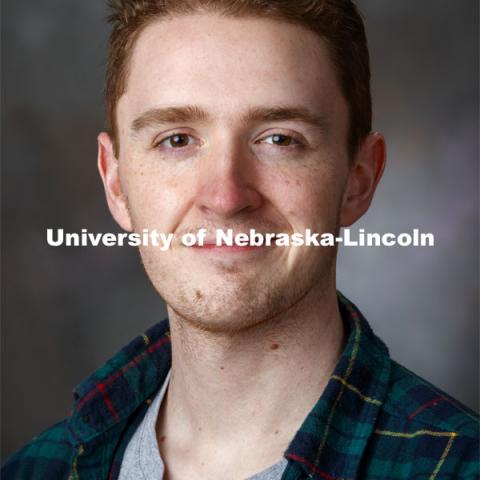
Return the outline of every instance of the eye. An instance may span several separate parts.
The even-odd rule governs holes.
[[[298,145],[301,143],[290,135],[278,134],[273,134],[258,141],[257,143],[261,143],[261,142],[273,145],[285,147],[294,145]]]
[[[180,133],[172,135],[164,139],[157,144],[157,146],[161,146],[167,149],[176,149],[180,148],[185,147],[194,143],[194,138],[189,135]]]

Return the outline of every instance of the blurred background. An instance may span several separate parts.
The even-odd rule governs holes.
[[[118,231],[108,212],[96,166],[96,135],[104,126],[102,87],[108,29],[104,22],[106,11],[103,1],[44,0],[2,1],[2,401],[2,458],[10,454],[38,432],[70,413],[72,388],[139,333],[165,316],[164,304],[151,287],[134,248],[54,248],[46,245],[46,228],[60,228],[77,233],[82,227],[94,232]],[[474,0],[412,0],[394,1],[362,0],[357,2],[365,17],[371,52],[375,128],[387,135],[388,165],[370,212],[356,226],[372,231],[398,233],[416,228],[436,234],[434,248],[346,248],[339,251],[338,288],[360,307],[378,335],[387,343],[394,358],[478,411],[479,352],[478,301],[479,224],[478,149],[478,2]]]

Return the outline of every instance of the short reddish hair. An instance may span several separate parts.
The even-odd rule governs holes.
[[[119,150],[116,111],[117,102],[126,90],[129,70],[129,63],[135,42],[141,32],[153,21],[168,16],[176,16],[210,12],[233,17],[262,17],[300,25],[316,33],[325,41],[343,93],[348,104],[350,117],[348,147],[352,159],[358,147],[371,130],[372,109],[371,104],[369,55],[363,21],[355,5],[349,0],[154,0],[109,0],[110,14],[108,18],[113,27],[110,38],[106,74],[107,129],[112,137],[116,154]]]

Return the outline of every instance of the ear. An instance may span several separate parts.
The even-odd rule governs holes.
[[[371,133],[363,142],[355,156],[354,162],[350,170],[346,188],[344,192],[342,203],[340,221],[341,226],[348,227],[354,223],[368,210],[377,186],[384,170],[386,159],[386,146],[384,138],[380,133]]]
[[[107,133],[103,132],[97,136],[98,144],[98,157],[97,162],[99,171],[104,187],[107,202],[110,212],[120,227],[127,231],[132,231],[132,224],[126,201],[126,197],[123,193],[119,175],[119,162],[115,155],[112,141],[110,137]]]

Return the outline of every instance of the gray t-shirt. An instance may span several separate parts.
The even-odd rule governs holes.
[[[161,458],[158,446],[155,427],[160,406],[167,390],[171,372],[170,370],[164,382],[164,383],[149,407],[143,420],[128,443],[122,462],[119,478],[119,480],[159,480],[163,479],[164,471],[164,464]],[[287,464],[287,460],[283,457],[279,462],[268,468],[248,478],[247,480],[280,480]]]

